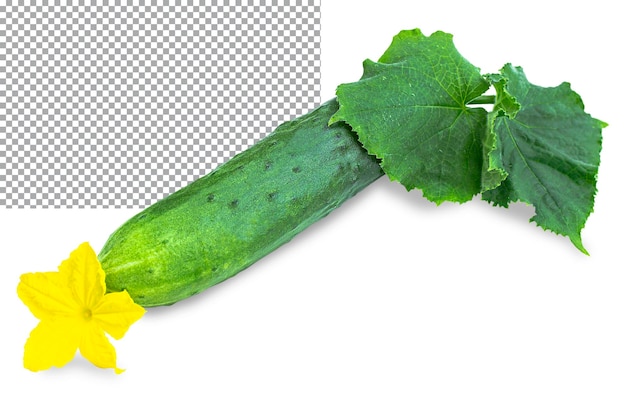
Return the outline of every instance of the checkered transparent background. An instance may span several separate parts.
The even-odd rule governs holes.
[[[0,5],[0,207],[144,207],[205,174],[266,135],[280,123],[313,109],[319,103],[320,45],[320,0],[212,0],[192,5],[179,1],[153,3],[148,0],[121,5],[121,1],[38,2],[36,6],[22,0]]]

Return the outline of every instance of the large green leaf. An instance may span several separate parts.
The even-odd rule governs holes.
[[[426,36],[417,29],[400,32],[378,62],[365,60],[363,76],[358,82],[340,85],[337,90],[340,107],[329,123],[344,121],[354,129],[365,149],[377,157],[389,178],[400,182],[409,190],[419,187],[426,198],[439,204],[444,201],[464,202],[481,192],[484,199],[496,205],[507,206],[512,201],[522,201],[535,206],[535,216],[531,219],[543,228],[569,237],[575,246],[585,253],[581,237],[581,230],[593,209],[601,145],[601,131],[605,124],[585,113],[582,101],[566,82],[555,88],[538,87],[529,83],[521,69],[507,65],[497,74],[482,76],[479,70],[462,57],[454,46],[451,35],[441,32]],[[495,104],[492,113],[473,105],[480,104]],[[495,87],[496,97],[482,95],[491,85]]]
[[[601,129],[607,125],[585,113],[581,98],[565,83],[553,88],[545,88],[530,84],[521,68],[506,65],[500,73],[489,77],[496,88],[497,98],[490,121],[491,138],[494,145],[488,156],[490,167],[504,171],[509,174],[499,187],[483,193],[483,198],[497,205],[506,206],[511,202],[520,201],[532,204],[535,208],[535,216],[531,219],[543,228],[569,237],[573,244],[583,252],[587,253],[582,244],[581,231],[593,208],[601,146]]]
[[[486,109],[467,105],[490,87],[478,69],[462,57],[453,45],[452,35],[440,32],[425,37],[418,29],[401,32],[395,36],[391,45],[377,63],[366,59],[362,78],[357,82],[339,86],[336,93],[341,107],[330,122],[345,121],[357,132],[359,139],[367,150],[381,160],[381,166],[390,179],[398,181],[408,189],[420,188],[426,198],[439,204],[445,200],[460,202],[468,201],[483,189],[481,182],[484,158],[484,143],[488,130]]]

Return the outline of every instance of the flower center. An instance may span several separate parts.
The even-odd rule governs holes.
[[[87,308],[83,310],[83,318],[87,321],[91,320],[92,316],[92,311],[89,309]]]

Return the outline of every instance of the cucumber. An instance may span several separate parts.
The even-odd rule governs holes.
[[[169,305],[198,293],[231,277],[290,240],[307,227],[325,216],[359,191],[383,175],[377,160],[365,151],[348,125],[341,122],[328,126],[329,119],[338,109],[337,100],[333,99],[305,115],[281,125],[265,138],[203,177],[161,200],[131,218],[110,236],[98,256],[106,275],[107,290],[111,292],[127,290],[135,302],[145,307]]]

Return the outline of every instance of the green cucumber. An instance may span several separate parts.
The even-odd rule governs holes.
[[[348,125],[340,122],[329,125],[329,119],[338,109],[338,102],[335,98],[307,114],[281,125],[265,138],[203,177],[152,205],[130,219],[110,236],[98,256],[106,275],[107,291],[127,290],[136,303],[146,307],[172,304],[202,291],[231,277],[290,240],[308,226],[325,216],[359,191],[383,175],[377,160],[365,151]]]

